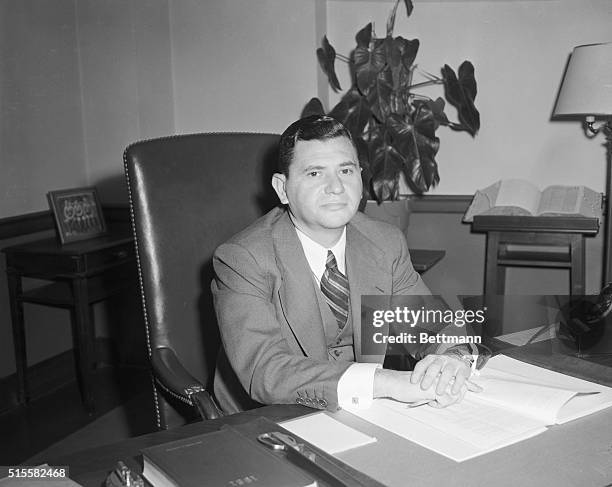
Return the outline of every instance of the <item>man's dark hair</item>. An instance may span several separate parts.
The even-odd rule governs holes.
[[[326,140],[339,137],[347,137],[354,146],[352,137],[350,133],[343,124],[331,117],[323,115],[311,115],[298,120],[290,125],[281,136],[279,144],[279,158],[278,171],[288,177],[289,173],[289,168],[293,158],[294,150],[297,141],[322,140]]]

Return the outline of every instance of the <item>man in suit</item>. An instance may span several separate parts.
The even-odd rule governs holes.
[[[395,227],[369,218],[357,211],[362,194],[361,168],[350,134],[342,124],[327,116],[312,116],[293,122],[281,136],[279,152],[279,172],[272,177],[272,184],[284,208],[274,209],[216,250],[213,260],[216,275],[212,287],[223,347],[231,369],[229,375],[235,375],[250,398],[259,403],[297,403],[317,408],[334,410],[340,407],[368,407],[374,397],[388,397],[409,403],[427,401],[434,406],[443,407],[460,400],[468,388],[477,388],[469,380],[473,359],[456,347],[422,345],[415,355],[419,361],[411,373],[381,368],[385,350],[378,356],[364,355],[361,350],[360,301],[361,295],[430,295],[429,291],[412,265],[404,235]],[[215,393],[223,409],[230,412],[249,406],[244,400],[233,401],[227,373],[219,366],[215,381]]]

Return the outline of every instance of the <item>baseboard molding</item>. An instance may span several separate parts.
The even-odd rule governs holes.
[[[76,370],[73,349],[70,349],[33,365],[28,368],[27,373],[31,400],[40,398],[51,392],[76,380]],[[17,407],[17,383],[16,372],[0,380],[0,415]],[[110,338],[98,337],[95,343],[97,361],[99,365],[118,365],[116,347]]]
[[[472,201],[473,195],[428,195],[418,196],[414,195],[408,197],[410,211],[414,213],[457,213],[464,214]]]

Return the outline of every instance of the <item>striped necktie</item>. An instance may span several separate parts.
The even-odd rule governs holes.
[[[349,285],[347,277],[339,271],[334,254],[330,251],[328,251],[326,262],[326,269],[321,279],[321,289],[332,312],[337,320],[339,328],[343,328],[347,321],[349,305]]]

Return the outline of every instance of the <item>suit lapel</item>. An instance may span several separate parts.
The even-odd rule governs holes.
[[[293,333],[301,347],[308,356],[316,359],[327,360],[327,347],[325,341],[322,317],[315,292],[311,270],[296,232],[287,212],[278,220],[273,228],[273,239],[278,265],[281,271],[282,281],[279,291],[279,297],[283,313]]]
[[[354,345],[356,361],[381,363],[387,348],[382,343],[376,355],[362,355],[361,350],[362,329],[361,324],[361,295],[390,295],[392,290],[391,274],[385,267],[384,255],[381,250],[350,222],[347,227],[346,261],[350,292],[351,309],[353,320]]]

